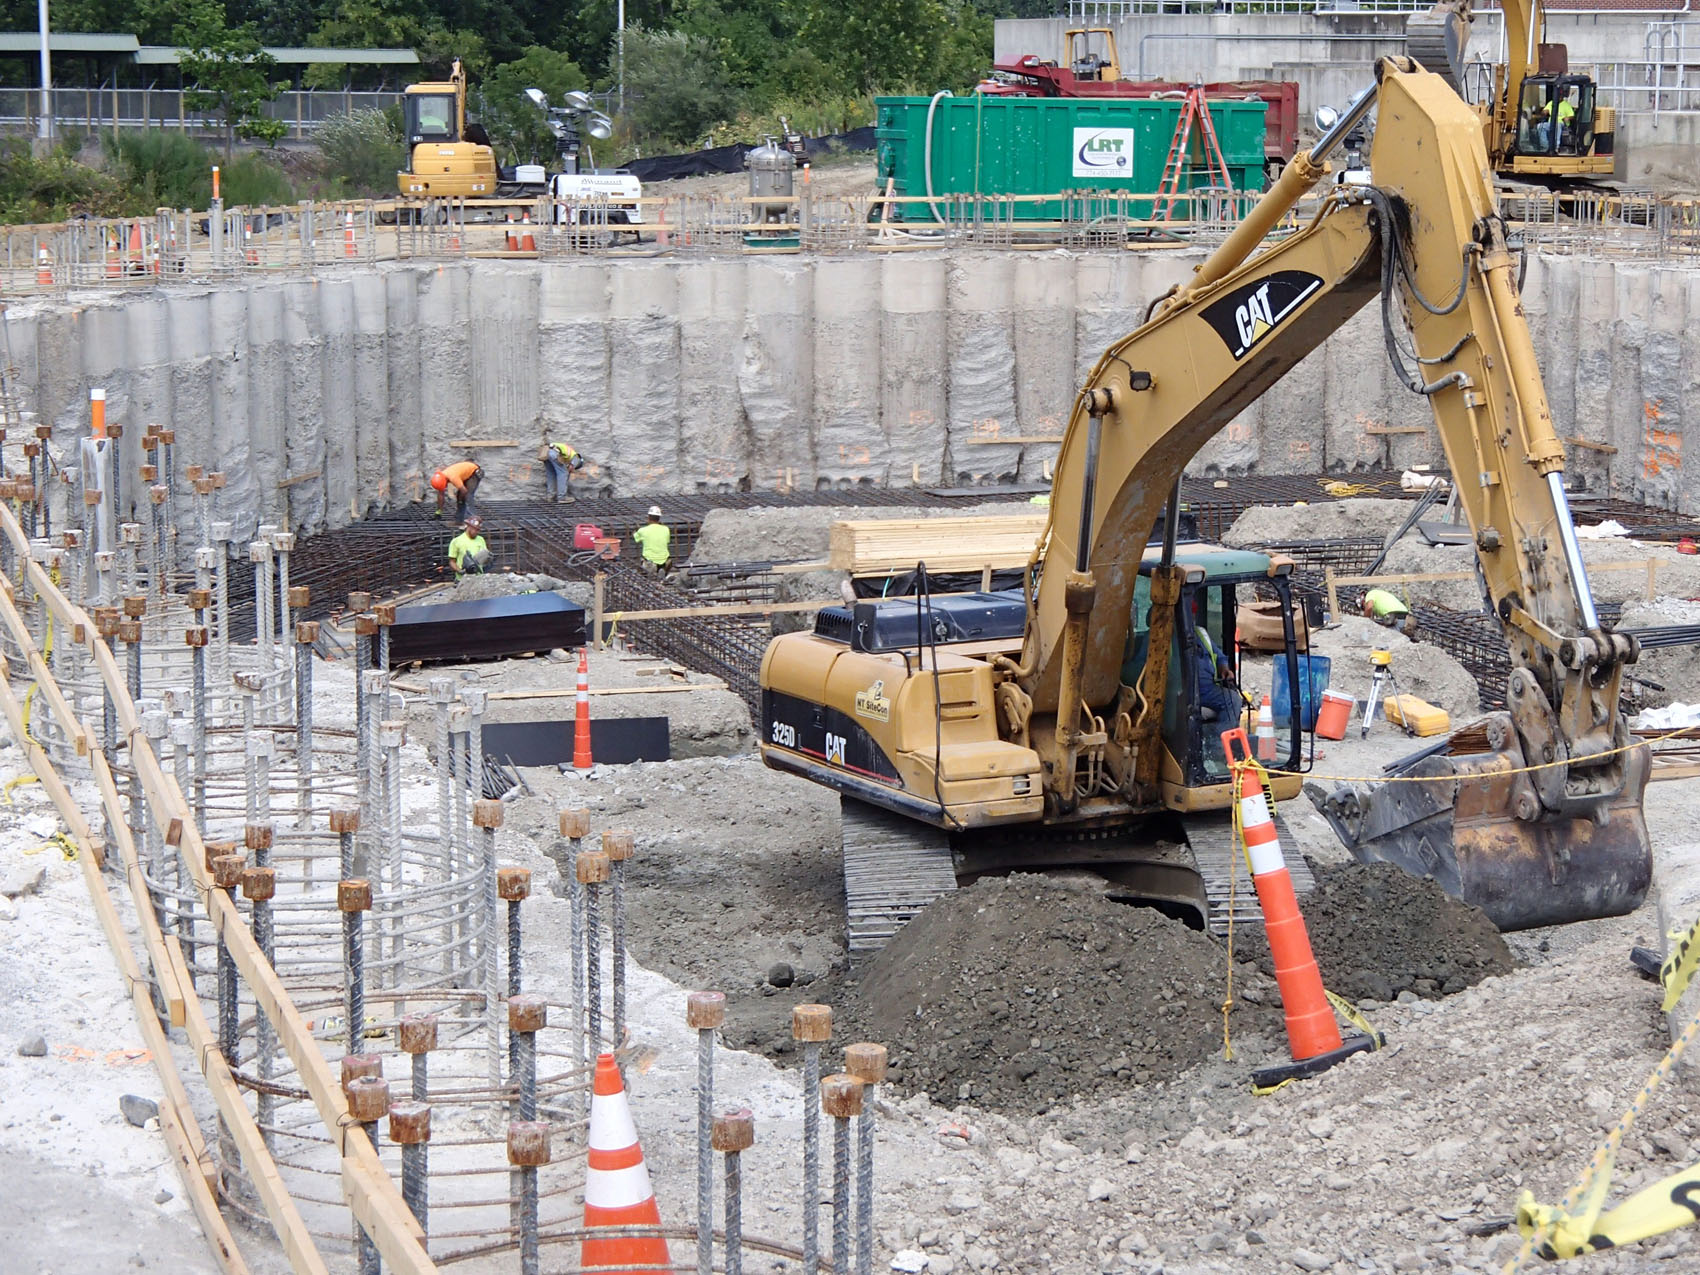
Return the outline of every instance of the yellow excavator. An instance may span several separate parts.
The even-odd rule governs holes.
[[[1614,171],[1615,111],[1596,103],[1596,86],[1589,76],[1569,71],[1567,45],[1544,42],[1545,16],[1540,0],[1503,0],[1506,60],[1492,65],[1490,84],[1470,83],[1464,57],[1472,26],[1471,0],[1441,0],[1432,8],[1407,22],[1407,53],[1422,66],[1443,76],[1461,96],[1476,97],[1489,162],[1501,178],[1538,183],[1565,183],[1610,178]]]
[[[813,631],[777,636],[763,657],[763,760],[842,793],[852,952],[873,947],[961,876],[1016,867],[1094,866],[1135,892],[1209,913],[1215,904],[1198,847],[1162,831],[1162,819],[1229,807],[1234,792],[1223,767],[1191,767],[1186,755],[1224,727],[1190,720],[1202,671],[1190,644],[1208,639],[1208,562],[1178,538],[1178,479],[1198,449],[1362,307],[1379,297],[1385,347],[1406,387],[1428,399],[1512,659],[1506,709],[1464,727],[1388,785],[1351,785],[1313,797],[1355,856],[1431,875],[1508,930],[1625,913],[1641,903],[1651,879],[1651,850],[1641,804],[1650,763],[1619,712],[1619,685],[1638,644],[1601,623],[1583,566],[1564,486],[1565,455],[1548,406],[1517,287],[1518,264],[1495,200],[1480,121],[1443,78],[1402,57],[1378,63],[1377,79],[1282,177],[1189,281],[1153,303],[1145,324],[1105,351],[1076,398],[1057,461],[1048,523],[1019,590],[955,600],[910,597],[822,610]],[[1268,244],[1265,237],[1328,172],[1327,158],[1376,106],[1368,185],[1336,184],[1301,229]],[[1278,781],[1289,791],[1299,783],[1289,747]]]

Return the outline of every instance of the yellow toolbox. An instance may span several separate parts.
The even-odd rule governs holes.
[[[1386,697],[1385,710],[1388,721],[1393,724],[1403,726],[1408,723],[1415,736],[1424,737],[1446,733],[1450,728],[1450,720],[1447,712],[1409,693]]]

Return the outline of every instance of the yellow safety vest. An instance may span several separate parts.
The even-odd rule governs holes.
[[[667,564],[670,559],[670,528],[663,523],[646,523],[633,531],[633,538],[641,546],[644,559],[659,566]]]
[[[448,547],[447,555],[457,572],[464,571],[464,559],[469,555],[487,551],[487,541],[481,536],[473,537],[463,531],[451,541]]]

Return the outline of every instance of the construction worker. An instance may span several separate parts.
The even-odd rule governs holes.
[[[661,521],[662,512],[659,506],[651,505],[647,512],[648,521],[633,532],[633,539],[641,546],[643,567],[650,572],[663,572],[670,564],[670,529]]]
[[[1414,637],[1417,630],[1416,618],[1402,600],[1388,590],[1373,587],[1365,593],[1361,605],[1362,614],[1384,627],[1400,629],[1407,637]]]
[[[575,499],[570,492],[570,475],[584,466],[585,460],[572,445],[563,442],[557,443],[546,439],[543,452],[549,495],[552,500],[570,503]]]
[[[448,546],[447,555],[457,576],[470,572],[482,574],[490,557],[487,542],[481,533],[481,519],[475,515],[466,519],[462,532],[453,539]]]
[[[1218,651],[1205,626],[1195,623],[1194,631],[1197,648],[1196,658],[1199,689],[1200,718],[1205,721],[1237,721],[1234,698],[1230,691],[1234,684],[1232,666],[1222,653]]]
[[[464,520],[473,509],[474,495],[482,479],[482,468],[474,461],[466,460],[445,466],[432,474],[430,484],[437,494],[436,516],[443,516],[446,492],[452,488],[456,497],[456,520]]]

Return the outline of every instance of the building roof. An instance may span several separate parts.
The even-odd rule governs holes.
[[[106,33],[71,33],[51,32],[49,36],[49,53],[89,53],[114,55],[135,54],[140,46],[137,37],[132,34]],[[39,53],[41,45],[38,31],[23,32],[0,32],[0,52]]]
[[[169,46],[142,46],[133,33],[73,33],[51,32],[49,38],[49,54],[90,54],[126,57],[137,63],[148,65],[176,65],[181,59],[182,49]],[[419,60],[415,51],[406,48],[324,48],[269,46],[264,50],[281,64],[417,65]],[[0,32],[0,53],[38,54],[40,50],[39,32]]]

